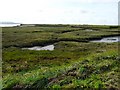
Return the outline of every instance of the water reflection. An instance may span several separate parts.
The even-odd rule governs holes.
[[[36,46],[29,48],[23,48],[21,49],[33,50],[50,50],[50,51],[54,50],[54,45],[48,45],[43,47],[37,46]]]
[[[90,42],[102,42],[111,43],[116,42],[120,42],[120,36],[115,36],[117,37],[110,37],[104,38],[100,40],[94,40]]]

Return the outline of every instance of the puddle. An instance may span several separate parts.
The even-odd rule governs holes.
[[[30,48],[22,48],[23,50],[27,49],[28,50],[48,50],[53,51],[55,46],[53,45],[48,45],[43,47],[39,46],[35,46]]]
[[[100,42],[111,43],[116,42],[120,42],[120,36],[116,36],[114,37],[110,37],[104,38],[100,40],[94,40],[90,42]]]
[[[84,31],[94,31],[91,29],[87,29]]]

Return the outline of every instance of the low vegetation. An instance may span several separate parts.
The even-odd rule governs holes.
[[[7,90],[18,89],[18,88],[26,90],[31,88],[44,89],[49,89],[47,88],[54,89],[83,89],[88,88],[95,89],[93,88],[100,89],[106,88],[109,89],[114,89],[118,90],[120,89],[119,84],[120,75],[119,74],[119,63],[120,58],[118,54],[118,43],[95,43],[89,42],[90,40],[99,39],[109,36],[119,36],[118,29],[115,25],[114,27],[108,26],[92,26],[82,25],[84,26],[78,25],[46,25],[24,26],[25,25],[18,27],[6,27],[2,28],[3,48],[2,72],[3,80],[2,78],[3,86],[3,90]],[[50,44],[54,44],[56,49],[52,51],[46,50],[37,51],[33,50],[23,50],[22,48],[26,47],[39,46],[43,46],[48,45]],[[85,29],[91,29],[94,31],[88,31]]]

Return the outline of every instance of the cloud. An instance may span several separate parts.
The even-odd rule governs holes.
[[[90,11],[85,10],[81,10],[81,13],[86,14]]]

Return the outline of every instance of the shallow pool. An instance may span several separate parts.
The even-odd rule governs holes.
[[[28,50],[50,50],[50,51],[54,50],[54,47],[56,46],[52,45],[48,45],[46,46],[42,46],[44,47],[38,46],[36,46],[28,48],[22,48],[23,50],[27,49]]]
[[[116,36],[114,37],[107,37],[100,40],[94,40],[90,42],[100,42],[111,43],[116,42],[120,42],[120,36]]]

